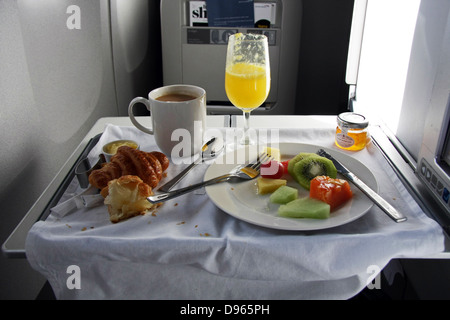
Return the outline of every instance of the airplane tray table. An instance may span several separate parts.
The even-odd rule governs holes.
[[[379,194],[389,200],[408,217],[407,222],[395,223],[375,206],[357,220],[336,227],[319,230],[303,231],[281,230],[259,226],[231,216],[214,205],[205,192],[194,192],[166,202],[156,211],[115,224],[110,223],[106,206],[79,209],[62,216],[49,215],[45,221],[38,221],[32,226],[26,241],[26,255],[31,265],[48,279],[58,299],[348,299],[364,289],[376,276],[392,258],[419,258],[444,253],[445,236],[439,225],[427,216],[413,200],[375,146],[370,143],[365,150],[355,153],[345,153],[369,167],[380,187]],[[340,152],[334,145],[334,129],[331,125],[315,129],[297,127],[281,129],[278,132],[281,143],[311,144]],[[137,140],[144,134],[136,129],[112,125],[107,127],[99,140],[99,144],[126,129]],[[209,166],[201,164],[180,183],[179,188],[201,181]],[[235,151],[236,145],[226,139],[232,136],[236,128],[214,129],[215,134],[223,134],[228,151]],[[146,136],[142,150],[155,150],[156,146],[152,137]],[[167,173],[168,180],[181,170],[183,166],[171,165]],[[260,143],[266,143],[267,131],[261,127]]]

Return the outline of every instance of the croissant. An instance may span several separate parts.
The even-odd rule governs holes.
[[[151,188],[155,188],[161,179],[163,172],[169,167],[169,159],[162,153],[157,151],[149,152],[142,151],[126,146],[122,146],[118,148],[116,155],[112,156],[110,162],[105,165],[101,168],[93,171],[89,176],[89,183],[100,190],[107,186],[109,181],[119,178],[125,175],[135,175],[141,178],[144,183],[148,184]]]
[[[139,177],[131,175],[126,175],[119,178],[111,180],[108,184],[108,186],[101,190],[101,194],[105,199],[104,203],[107,205],[110,216],[110,221],[114,223],[142,214],[145,214],[147,210],[152,209],[155,205],[147,201],[147,197],[153,194],[152,190],[149,185],[145,184]]]

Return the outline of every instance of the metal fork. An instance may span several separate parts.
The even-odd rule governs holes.
[[[256,162],[237,166],[228,173],[211,179],[203,182],[199,183],[183,188],[176,190],[147,197],[147,199],[150,203],[154,204],[172,199],[200,188],[206,186],[228,181],[235,178],[242,180],[249,180],[253,179],[258,176],[260,172],[260,168],[261,164],[273,159],[273,157],[266,153],[262,153],[257,158]]]

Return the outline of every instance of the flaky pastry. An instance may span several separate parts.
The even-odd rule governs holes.
[[[110,216],[110,221],[114,223],[139,215],[144,214],[155,206],[145,199],[152,194],[153,196],[152,188],[136,175],[126,175],[119,178],[109,181],[107,186],[101,190],[101,195],[105,198],[104,203],[107,205]]]

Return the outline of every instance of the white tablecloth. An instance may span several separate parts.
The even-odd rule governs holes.
[[[412,258],[442,252],[444,248],[444,235],[438,224],[426,216],[410,196],[373,144],[362,151],[348,154],[363,162],[377,177],[381,195],[409,217],[407,222],[395,223],[376,206],[356,221],[334,228],[309,232],[275,230],[257,226],[239,220],[218,209],[204,192],[192,193],[167,202],[155,213],[136,217],[117,224],[111,223],[105,206],[78,209],[63,217],[51,216],[45,221],[37,222],[29,232],[26,243],[26,254],[31,265],[48,279],[58,299],[317,299],[346,299],[358,294],[377,274],[373,270],[381,270],[393,258]],[[304,142],[334,149],[334,129],[318,130],[284,129],[280,131],[280,142]],[[90,152],[94,159],[99,154],[102,143],[121,138],[139,140],[142,150],[157,150],[153,137],[142,133],[133,127],[117,127],[108,125],[98,145]],[[182,187],[202,180],[207,164],[195,168],[177,187]],[[69,288],[75,274],[69,266],[78,266],[80,288]],[[182,166],[172,165],[168,171],[168,180],[180,171]],[[235,129],[220,129],[225,138],[225,131]],[[73,188],[78,188],[75,180]]]

